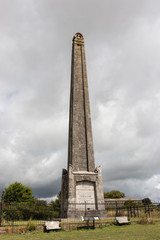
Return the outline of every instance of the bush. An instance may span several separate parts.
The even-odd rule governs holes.
[[[142,217],[139,221],[138,223],[141,224],[146,225],[153,224],[153,219],[148,217],[145,215],[143,216]]]
[[[143,200],[142,198],[142,202],[144,205],[148,205],[152,204],[151,200],[148,198],[144,198]]]
[[[38,220],[49,220],[54,217],[53,212],[54,214],[53,207],[54,206],[48,206],[43,203],[43,202],[36,200],[35,202],[31,203],[25,203],[27,202],[22,203],[4,204],[3,212],[5,220],[9,221],[22,220],[29,220],[30,218]]]
[[[30,219],[27,224],[27,231],[34,231],[36,227],[34,223],[33,223],[31,219]]]
[[[109,198],[113,199],[124,198],[125,197],[125,193],[121,192],[117,190],[112,190],[112,191],[104,193],[104,198]]]

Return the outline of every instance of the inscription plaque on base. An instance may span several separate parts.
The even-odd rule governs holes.
[[[95,198],[95,184],[92,182],[84,181],[80,181],[82,182],[77,182],[76,187],[76,201],[77,205],[76,208],[79,209],[84,210],[86,206],[88,208],[86,209],[94,210],[95,208],[96,199]]]

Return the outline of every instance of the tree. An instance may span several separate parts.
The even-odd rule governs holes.
[[[131,200],[127,200],[126,202],[125,200],[124,206],[127,207],[136,207],[138,204],[135,202]]]
[[[59,217],[60,216],[60,212],[61,198],[61,192],[59,192],[59,194],[57,196],[56,200],[51,202],[50,207],[53,208],[54,213],[54,217]]]
[[[151,202],[150,198],[144,198],[143,200],[142,198],[142,203],[145,205],[149,205],[153,203]]]
[[[104,193],[104,198],[109,198],[113,199],[124,198],[125,197],[125,193],[121,192],[117,190],[112,190],[112,191]]]
[[[34,199],[31,188],[24,185],[18,182],[17,182],[10,184],[8,188],[5,189],[4,194],[4,202],[10,203],[17,202],[17,203],[22,202],[33,202],[34,200]]]

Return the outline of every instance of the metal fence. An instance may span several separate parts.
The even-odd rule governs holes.
[[[151,205],[145,205],[143,206],[139,206],[127,207],[123,207],[111,208],[107,209],[107,216],[110,217],[122,216],[135,217],[141,217],[145,215],[149,217],[151,217],[154,212],[158,211],[158,210],[155,206]]]
[[[41,224],[48,220],[52,220],[57,217],[60,217],[60,210],[58,209],[54,209],[54,205],[50,204],[43,205],[31,203],[17,203],[9,204],[1,202],[0,205],[0,226],[15,226],[26,225],[30,219],[31,220],[36,224]],[[136,217],[140,218],[140,217],[144,216],[144,214],[149,217],[155,217],[160,218],[160,211],[159,206],[158,208],[159,203],[153,203],[155,204],[147,205],[143,205],[143,204],[135,206],[125,206],[119,207],[117,206],[113,208],[105,208],[106,212],[107,212],[106,217],[110,218],[111,217],[121,216]],[[75,204],[70,203],[70,210],[77,211],[83,211],[84,216],[90,216],[91,212],[94,216],[94,211],[99,210],[95,204],[87,202],[83,203],[73,203]],[[104,209],[104,203],[100,204],[102,205],[98,204],[98,208]]]
[[[75,212],[73,211],[78,211],[83,212],[85,216],[88,216],[93,213],[93,215],[95,211],[95,214],[97,210],[103,210],[105,209],[107,213],[107,217],[125,216],[132,217],[140,217],[144,215],[144,214],[148,216],[149,217],[151,217],[152,213],[157,213],[156,216],[160,218],[160,208],[158,208],[159,203],[154,203],[149,205],[139,204],[140,205],[136,204],[131,206],[124,206],[126,205],[120,206],[119,207],[117,203],[114,207],[109,207],[104,203],[98,203],[97,206],[93,203],[86,202],[84,203],[69,203],[68,206],[69,210]]]
[[[32,203],[17,203],[9,204],[1,202],[0,205],[0,226],[7,226],[23,225],[27,224],[28,221],[31,220],[35,222],[35,224],[40,224],[47,220],[50,220],[54,218],[55,216],[55,212],[52,205],[39,205]]]

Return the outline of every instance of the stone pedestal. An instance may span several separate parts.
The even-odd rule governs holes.
[[[100,166],[96,168],[94,172],[81,171],[75,172],[74,173],[73,169],[71,165],[69,167],[69,171],[65,170],[63,170],[62,181],[62,192],[61,197],[62,201],[61,210],[61,216],[64,218],[81,218],[81,216],[99,216],[101,220],[102,219],[106,217],[105,205],[104,203],[103,188],[102,181],[101,168]]]

